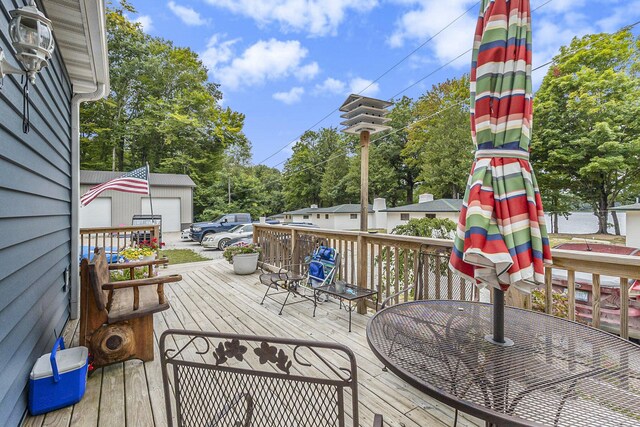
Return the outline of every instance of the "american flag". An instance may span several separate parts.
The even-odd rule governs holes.
[[[80,201],[82,206],[86,206],[104,191],[109,190],[143,194],[149,194],[149,179],[148,166],[145,166],[125,174],[120,177],[95,186],[89,189],[85,194],[81,196]]]

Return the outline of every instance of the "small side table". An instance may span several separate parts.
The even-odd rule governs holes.
[[[314,288],[314,310],[313,314],[314,318],[317,306],[317,297],[323,293],[336,297],[340,300],[340,309],[343,305],[343,300],[348,301],[348,306],[344,304],[345,309],[349,312],[349,332],[351,332],[352,312],[358,306],[353,304],[353,302],[362,299],[371,297],[378,294],[376,290],[359,287],[337,279],[333,284],[325,285],[320,287]],[[339,292],[335,289],[337,284],[339,285],[344,284],[344,292]],[[378,307],[378,301],[376,297],[376,312]]]

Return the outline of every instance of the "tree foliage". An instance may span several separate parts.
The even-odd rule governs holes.
[[[392,234],[445,239],[451,239],[453,233],[456,228],[456,223],[449,219],[445,218],[422,218],[416,219],[414,218],[409,220],[407,224],[402,224],[397,226],[393,229]]]
[[[118,6],[107,10],[107,34],[110,68],[110,93],[105,99],[92,103],[83,104],[81,110],[81,167],[87,169],[126,171],[137,168],[148,162],[152,172],[188,174],[197,185],[194,194],[195,211],[198,216],[207,209],[222,210],[220,202],[227,189],[221,169],[233,152],[241,152],[246,158],[251,146],[243,133],[244,115],[219,106],[222,95],[217,85],[208,81],[207,71],[195,52],[187,48],[175,47],[172,42],[146,35],[137,24],[127,19],[126,14],[135,12],[132,6],[123,0]],[[252,174],[252,169],[242,172]]]
[[[546,191],[553,197],[563,192],[577,195],[582,201],[591,205],[599,221],[599,233],[607,233],[608,209],[630,189],[637,188],[640,178],[640,84],[638,76],[639,41],[629,30],[612,34],[596,34],[574,39],[568,47],[561,48],[560,54],[554,58],[555,66],[549,70],[536,96],[532,160],[539,176],[542,194]],[[563,210],[551,200],[550,210]]]
[[[473,162],[473,146],[471,138],[469,117],[469,82],[468,75],[458,79],[447,80],[434,86],[417,100],[415,104],[413,115],[415,122],[409,132],[409,142],[402,153],[407,162],[420,170],[419,179],[423,181],[423,186],[437,198],[459,198],[464,193],[468,176]]]

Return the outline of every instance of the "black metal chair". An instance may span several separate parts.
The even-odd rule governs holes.
[[[349,348],[339,344],[281,338],[252,336],[200,331],[168,330],[161,335],[160,345],[163,381],[168,422],[169,426],[233,426],[254,427],[269,426],[342,427],[351,423],[346,419],[349,413],[353,427],[359,427],[357,372],[355,356]],[[382,415],[375,415],[373,427],[382,427]]]

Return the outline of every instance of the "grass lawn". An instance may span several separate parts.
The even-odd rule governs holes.
[[[168,249],[159,251],[159,256],[162,257],[166,256],[169,260],[170,265],[176,264],[196,262],[201,261],[206,261],[210,258],[203,257],[190,249]]]
[[[549,234],[550,243],[550,247],[554,247],[559,244],[572,241],[574,242],[578,242],[586,240],[591,241],[591,240],[602,241],[615,245],[625,245],[625,236],[621,236],[598,234],[566,234],[561,233],[557,234]]]

